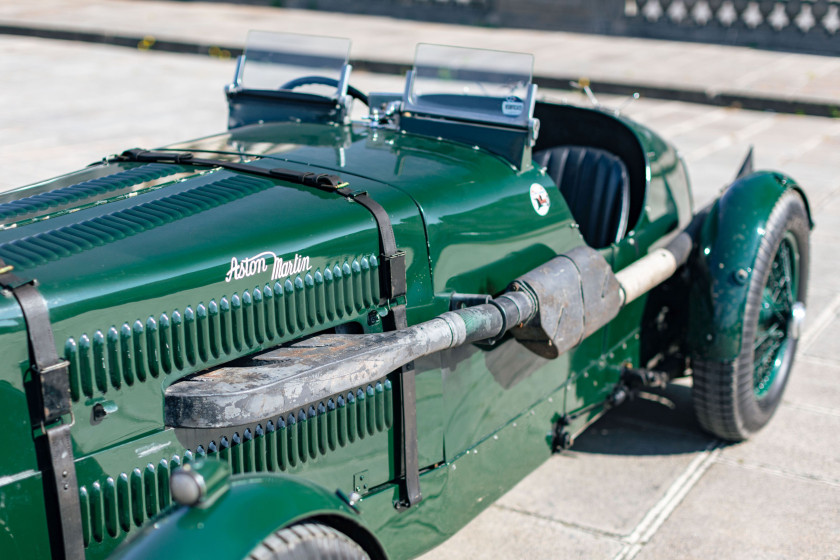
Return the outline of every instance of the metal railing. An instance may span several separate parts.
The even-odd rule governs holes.
[[[669,23],[677,26],[698,28],[718,26],[725,29],[741,27],[751,30],[765,30],[775,33],[794,30],[803,34],[824,32],[831,36],[837,36],[840,29],[840,0],[783,1],[683,0],[625,0],[625,16],[632,20],[642,20],[652,25]]]
[[[363,2],[347,2],[343,0],[284,0],[284,6],[383,15],[421,20],[505,27],[517,27],[714,43],[835,55],[840,55],[840,0],[367,0]]]

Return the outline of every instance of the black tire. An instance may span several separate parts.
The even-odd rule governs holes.
[[[369,555],[355,542],[346,535],[328,526],[318,523],[311,522],[294,525],[281,529],[264,539],[248,556],[248,560],[369,560]]]
[[[809,254],[809,222],[803,200],[798,192],[790,190],[781,196],[770,214],[753,267],[753,272],[748,289],[741,338],[741,352],[735,360],[721,362],[695,358],[693,366],[693,396],[695,412],[703,429],[725,440],[742,441],[766,425],[779,405],[788,380],[796,349],[802,309],[806,297]]]

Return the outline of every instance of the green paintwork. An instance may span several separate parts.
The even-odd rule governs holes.
[[[766,222],[777,200],[787,189],[799,187],[791,179],[777,173],[759,172],[735,181],[713,205],[702,226],[698,243],[699,251],[692,268],[692,275],[688,343],[693,354],[709,360],[733,360],[741,352],[741,336],[746,297],[753,271],[752,267],[763,235]]]
[[[391,513],[388,506],[395,497],[394,488],[388,488],[365,498],[356,506],[385,546],[390,558],[409,558],[419,554],[451,536],[523,478],[551,456],[549,429],[555,420],[566,389],[565,385],[544,394],[540,400],[511,418],[497,430],[478,441],[467,451],[448,459],[447,463],[422,475],[420,479],[425,498],[417,507],[397,516]],[[578,433],[602,411],[596,410],[592,416],[579,418],[570,426],[571,432]],[[557,361],[568,362],[567,356],[560,356]],[[564,489],[552,489],[558,494]]]
[[[255,427],[188,431],[164,426],[163,391],[181,378],[285,342],[343,325],[352,332],[379,332],[390,302],[381,302],[377,274],[379,247],[375,223],[366,209],[334,194],[284,182],[217,169],[110,163],[2,196],[0,204],[33,195],[45,204],[18,203],[0,231],[0,255],[23,276],[38,279],[49,306],[58,349],[70,362],[74,425],[72,429],[87,557],[104,559],[129,537],[119,557],[198,556],[239,559],[273,530],[313,515],[349,531],[369,527],[391,558],[410,558],[445,540],[550,455],[553,424],[565,414],[572,418],[566,429],[574,437],[601,414],[625,364],[643,367],[640,340],[649,298],[642,297],[572,351],[552,361],[539,358],[508,336],[493,346],[469,345],[425,358],[416,364],[418,436],[423,502],[401,514],[393,507],[396,491],[394,409],[398,399],[388,378],[320,401]],[[448,310],[453,292],[499,295],[514,278],[583,243],[568,207],[544,170],[524,165],[521,170],[487,151],[455,142],[363,126],[281,123],[252,126],[170,147],[263,166],[338,173],[353,189],[367,191],[390,214],[399,248],[408,254],[408,324],[426,321]],[[29,374],[24,323],[14,300],[0,299],[0,405],[7,411],[3,432],[15,452],[0,460],[0,492],[6,533],[0,533],[1,557],[48,557],[44,504],[24,386]],[[601,251],[615,271],[626,267],[690,221],[693,211],[685,168],[674,149],[643,126],[602,114],[628,130],[642,161],[635,226],[624,240]],[[167,484],[175,467],[204,457],[225,461],[231,469],[230,489],[207,509],[173,508]],[[761,175],[735,185],[714,210],[704,231],[704,243],[723,243],[737,227],[730,216],[745,211],[757,220],[772,208],[774,176]],[[226,281],[233,257],[240,261],[268,251],[287,261],[308,256],[311,268],[272,281],[270,268]],[[545,217],[534,212],[528,191],[535,182],[547,190],[552,207]],[[715,252],[701,263],[709,279],[718,280],[716,264],[739,256]],[[361,493],[357,513],[336,496]],[[91,409],[101,403],[110,413],[95,423]],[[746,251],[758,243],[748,236],[733,251]],[[41,196],[52,189],[63,189],[61,200]]]
[[[365,531],[363,522],[348,505],[335,495],[301,478],[275,474],[234,478],[229,490],[208,509],[177,507],[153,525],[147,525],[128,546],[121,547],[112,557],[126,560],[170,557],[197,558],[244,558],[267,536],[285,525],[305,517],[327,516],[340,519],[357,532]]]

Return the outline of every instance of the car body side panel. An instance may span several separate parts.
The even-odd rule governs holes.
[[[550,427],[557,417],[557,405],[562,402],[565,388],[553,391],[547,391],[541,401],[513,416],[502,426],[474,445],[470,450],[448,460],[446,464],[422,474],[420,480],[425,498],[419,505],[401,513],[395,513],[390,506],[396,496],[395,489],[389,488],[365,498],[357,506],[369,526],[381,540],[390,558],[412,558],[449,538],[518,482],[551,456],[551,438]],[[564,488],[548,489],[556,499],[562,499]],[[579,432],[583,423],[576,423],[571,429]],[[567,356],[561,356],[557,361],[568,361]]]
[[[409,191],[423,209],[428,231],[434,288],[437,296],[445,298],[452,293],[499,295],[516,277],[583,243],[574,226],[568,208],[551,180],[536,169],[523,173],[516,173],[506,164],[493,169],[494,161],[487,166],[496,179],[473,182],[470,177],[458,184]],[[484,437],[564,383],[569,373],[558,361],[551,362],[534,354],[509,337],[490,347],[469,345],[442,353],[444,399],[446,423],[446,455],[449,459],[469,449]],[[529,191],[531,184],[541,185],[548,194],[551,204],[546,216],[541,216],[534,210]],[[406,158],[403,169],[419,175],[423,161]]]
[[[4,477],[13,476],[28,470],[37,469],[37,463],[34,445],[32,439],[32,428],[26,394],[25,383],[29,360],[27,339],[24,320],[19,306],[14,297],[10,296],[0,300],[0,353],[3,357],[0,367],[0,408],[3,412],[3,435],[9,449],[14,449],[15,453],[8,453],[0,464],[0,484]]]
[[[14,477],[4,477],[0,486],[0,502],[3,506],[0,510],[0,548],[3,558],[50,558],[50,539],[46,523],[46,508],[44,500],[43,480],[40,472],[27,470]]]

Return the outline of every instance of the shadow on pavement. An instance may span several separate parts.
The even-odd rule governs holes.
[[[640,456],[686,454],[704,451],[716,439],[702,431],[694,416],[690,386],[673,383],[663,390],[649,390],[636,395],[632,400],[609,412],[581,435],[571,448],[574,452],[612,455],[636,455]]]

